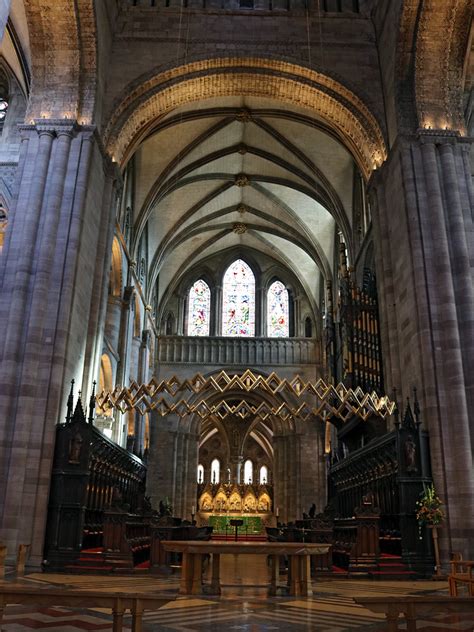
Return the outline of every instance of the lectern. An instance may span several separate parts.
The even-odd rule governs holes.
[[[235,540],[237,543],[238,539],[238,528],[243,525],[243,522],[245,522],[241,519],[231,519],[230,521],[230,525],[234,527],[235,527]]]

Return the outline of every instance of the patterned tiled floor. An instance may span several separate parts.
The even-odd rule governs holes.
[[[223,557],[223,593],[221,597],[179,598],[157,611],[145,614],[144,632],[270,632],[274,631],[297,632],[309,631],[322,632],[347,632],[365,630],[372,632],[385,632],[386,628],[383,617],[371,613],[354,603],[353,596],[425,594],[447,594],[446,584],[438,582],[373,582],[362,580],[338,579],[317,580],[313,586],[315,593],[312,598],[267,597],[263,585],[266,580],[268,571],[263,558],[249,558]],[[39,609],[21,607],[7,607],[1,632],[30,632],[34,630],[51,630],[55,632],[73,632],[103,630],[111,630],[111,615],[102,609],[72,610],[58,607]],[[23,585],[42,584],[68,586],[86,590],[124,592],[165,592],[176,596],[179,582],[178,573],[166,579],[142,575],[105,577],[41,574],[34,574],[22,579]],[[460,632],[474,632],[474,621],[469,617],[446,615],[417,623],[421,632],[441,632],[449,630]],[[130,629],[131,622],[129,616],[125,620],[126,631]],[[400,630],[406,629],[404,622],[400,620]]]

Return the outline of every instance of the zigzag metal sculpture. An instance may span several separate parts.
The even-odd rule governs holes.
[[[246,370],[242,375],[230,375],[223,371],[207,378],[198,373],[190,380],[180,380],[176,375],[167,380],[158,381],[154,378],[147,384],[140,385],[133,381],[129,387],[117,387],[111,392],[102,391],[96,398],[98,408],[104,410],[112,408],[125,412],[134,409],[143,415],[154,410],[162,416],[174,413],[181,417],[196,413],[203,419],[211,415],[224,419],[229,416],[238,416],[244,419],[250,416],[257,416],[263,420],[271,416],[277,416],[284,420],[297,418],[305,420],[315,416],[328,420],[334,418],[346,421],[355,415],[365,420],[372,414],[384,418],[394,413],[395,405],[387,396],[379,396],[376,392],[364,393],[361,388],[349,389],[342,384],[335,386],[326,384],[321,378],[315,383],[302,381],[298,375],[291,381],[281,378],[274,372],[267,377]],[[286,401],[275,407],[264,402],[256,406],[247,402],[244,395],[240,403],[235,403],[235,396],[239,391],[243,393],[262,392],[275,396],[285,396],[291,400],[303,400],[299,406],[290,404]],[[224,395],[232,393],[232,403],[228,403],[224,398],[210,404],[203,398],[191,402],[183,397],[178,401],[172,401],[181,394],[198,395],[206,392],[210,394],[215,393]]]

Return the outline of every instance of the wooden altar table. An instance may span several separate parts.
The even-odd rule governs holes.
[[[310,555],[321,555],[327,553],[331,545],[314,543],[276,542],[238,542],[206,541],[163,541],[162,545],[166,551],[182,553],[183,557],[180,590],[180,594],[189,595],[203,594],[202,573],[203,555],[212,554],[212,576],[211,583],[206,592],[210,594],[221,594],[220,575],[220,554],[251,554],[268,555],[272,557],[272,573],[269,594],[274,596],[277,592],[279,577],[279,556],[286,555],[289,559],[289,595],[294,596],[312,596]]]

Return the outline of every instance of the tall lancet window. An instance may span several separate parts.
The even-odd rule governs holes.
[[[8,80],[3,70],[0,70],[0,135],[3,130],[3,128],[9,105],[9,87]]]
[[[220,481],[220,462],[217,458],[212,461],[211,466],[211,482],[214,484],[218,484]]]
[[[187,336],[209,336],[210,328],[210,299],[211,295],[209,287],[205,281],[198,279],[189,290],[188,302]]]
[[[249,266],[242,260],[238,259],[231,264],[224,275],[223,288],[222,336],[251,337],[255,335],[255,278],[253,273]]]
[[[282,282],[276,280],[270,287],[267,294],[267,333],[268,337],[289,337],[289,298],[288,291]]]
[[[197,468],[197,481],[200,485],[201,484],[204,482],[204,468],[202,464],[199,464]]]
[[[252,484],[253,480],[253,464],[251,460],[246,460],[244,464],[244,484]]]

